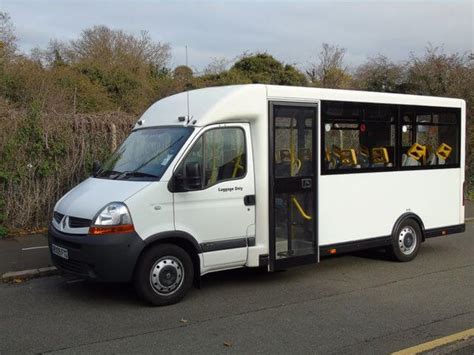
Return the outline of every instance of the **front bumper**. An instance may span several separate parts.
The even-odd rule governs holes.
[[[65,234],[59,231],[50,225],[48,233],[49,247],[52,261],[55,266],[62,271],[79,276],[106,282],[127,282],[132,280],[134,269],[139,256],[145,245],[142,239],[135,233],[129,233],[98,236]],[[62,258],[51,253],[51,243],[68,250],[68,259]]]

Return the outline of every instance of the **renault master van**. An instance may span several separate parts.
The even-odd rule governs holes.
[[[64,272],[104,282],[133,282],[139,295],[154,306],[176,303],[206,273],[242,267],[261,267],[271,271],[319,261],[321,256],[367,248],[384,247],[398,261],[410,261],[416,256],[423,241],[427,238],[464,231],[463,191],[465,151],[465,104],[463,100],[405,95],[264,85],[257,84],[200,89],[167,97],[155,103],[140,117],[123,143],[90,177],[71,190],[57,202],[49,231],[49,245],[53,263]]]

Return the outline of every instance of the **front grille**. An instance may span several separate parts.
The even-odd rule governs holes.
[[[69,217],[69,227],[74,228],[85,228],[90,226],[92,222],[91,220],[87,219],[80,218],[76,217]]]
[[[65,271],[80,275],[87,276],[89,276],[89,272],[90,268],[86,263],[71,259],[65,259],[52,255],[53,260],[56,265],[61,269]]]
[[[54,220],[58,223],[60,223],[64,216],[64,215],[60,213],[55,211],[53,214],[53,216]]]

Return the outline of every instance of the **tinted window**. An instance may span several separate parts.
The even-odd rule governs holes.
[[[321,104],[322,140],[322,173],[334,173],[391,170],[397,167],[404,169],[458,167],[460,160],[460,109],[450,108],[362,103],[325,101]]]
[[[395,166],[396,122],[398,111],[397,106],[389,105],[357,103],[341,102],[323,102],[322,107],[322,118],[324,137],[324,161],[323,170],[329,171],[371,169],[391,169]]]
[[[437,108],[410,106],[401,106],[401,134],[402,138],[401,157],[401,163],[402,167],[454,166],[459,164],[459,110],[444,108]]]

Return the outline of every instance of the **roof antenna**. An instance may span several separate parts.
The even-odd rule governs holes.
[[[186,84],[186,89],[187,107],[187,121],[186,125],[188,125],[191,119],[190,115],[189,100],[189,80]],[[185,45],[185,55],[186,67],[188,67],[188,47],[189,46]]]

